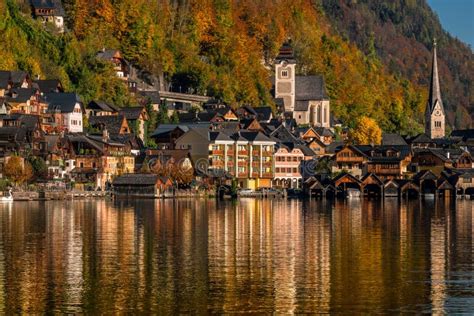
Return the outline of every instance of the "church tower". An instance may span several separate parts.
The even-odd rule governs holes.
[[[431,77],[429,97],[425,112],[425,132],[431,139],[441,138],[445,137],[445,113],[441,97],[441,93],[440,88],[437,61],[437,44],[434,40],[433,51],[432,72]]]
[[[293,112],[295,107],[295,69],[296,63],[292,47],[290,42],[286,42],[281,47],[278,55],[275,60],[275,98],[279,98],[283,99],[284,107],[284,112]]]

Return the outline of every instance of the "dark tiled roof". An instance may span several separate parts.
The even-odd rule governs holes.
[[[138,94],[153,104],[159,104],[160,102],[160,96],[158,91],[139,91]]]
[[[53,80],[36,80],[32,83],[36,84],[39,91],[44,93],[55,92],[63,92],[62,90],[62,86],[60,80],[56,79],[51,79]]]
[[[470,139],[474,139],[474,129],[466,129],[464,130],[456,130],[452,131],[451,136],[452,137],[458,137],[463,139],[464,141]]]
[[[120,108],[114,105],[107,103],[103,101],[92,101],[88,104],[87,108],[89,109],[100,110],[115,113],[113,112],[117,112],[121,110]]]
[[[121,108],[120,113],[125,116],[126,119],[129,120],[137,120],[140,116],[144,108],[145,107],[140,106],[138,107],[127,107]]]
[[[159,176],[155,174],[123,174],[123,175],[116,177],[113,181],[113,185],[154,185],[158,182],[159,178]]]
[[[273,142],[271,139],[262,133],[261,132],[249,131],[243,131],[243,130],[236,133],[237,134],[250,142],[260,141],[269,142]]]
[[[299,101],[308,100],[329,100],[326,90],[324,79],[322,76],[312,75],[314,76],[296,76],[295,85],[295,96],[296,100],[301,100]]]
[[[263,107],[258,107],[254,108],[254,112],[255,111],[257,115],[257,119],[261,121],[267,121],[271,119],[272,115],[272,111],[271,107],[267,106]]]
[[[276,61],[286,60],[289,62],[295,62],[295,58],[293,49],[292,45],[290,41],[283,43],[279,51],[279,53],[276,57]]]
[[[110,60],[114,58],[114,56],[118,53],[120,53],[120,51],[113,49],[106,49],[102,51],[99,51],[97,54],[97,56],[98,58],[106,60]]]
[[[45,93],[43,96],[44,101],[48,103],[48,112],[60,111],[62,113],[72,113],[76,104],[81,102],[78,95],[74,93]]]
[[[406,141],[403,138],[403,137],[398,134],[390,133],[383,133],[382,138],[382,145],[408,145]]]
[[[36,90],[32,88],[16,88],[11,90],[7,95],[6,93],[6,102],[18,103],[22,103],[26,102],[31,99],[31,98],[36,92]]]
[[[309,107],[309,101],[299,100],[297,100],[295,106],[294,111],[308,111]]]
[[[31,0],[32,6],[35,8],[42,8],[49,9],[53,8],[55,10],[54,13],[57,16],[65,16],[65,12],[61,2],[61,0]]]
[[[333,137],[335,136],[333,132],[328,128],[322,127],[321,127],[314,128],[315,131],[318,135],[326,137]]]
[[[125,119],[123,115],[109,115],[107,116],[91,116],[89,119],[89,124],[93,127],[102,129],[105,127],[109,133],[114,134],[118,134],[121,132],[121,128],[124,120]]]

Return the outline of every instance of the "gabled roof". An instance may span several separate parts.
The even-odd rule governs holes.
[[[142,106],[135,106],[133,107],[125,107],[120,109],[120,113],[125,116],[126,119],[129,120],[135,120],[139,119],[140,116],[144,110],[144,107]]]
[[[323,127],[317,127],[313,129],[315,130],[315,132],[319,135],[325,137],[334,137],[335,135],[329,128]]]
[[[61,83],[59,79],[52,79],[50,80],[34,80],[33,83],[37,88],[40,92],[46,93],[53,92],[63,92],[62,84]]]
[[[257,119],[260,121],[269,121],[272,117],[272,111],[271,107],[267,106],[263,106],[265,107],[258,107],[254,108],[255,113],[256,111]]]
[[[296,76],[295,81],[295,98],[297,101],[310,100],[329,100],[326,90],[325,84],[323,76],[319,75],[313,75],[311,76]]]
[[[43,95],[43,99],[48,105],[48,112],[52,112],[59,111],[62,113],[72,113],[75,107],[76,103],[80,103],[82,109],[82,104],[78,95],[74,93],[46,93]]]
[[[107,103],[103,101],[96,101],[92,100],[87,106],[88,109],[101,110],[101,111],[112,112],[112,113],[121,111],[121,108],[118,107],[112,104]]]
[[[62,4],[60,0],[31,0],[31,5],[36,9],[55,9],[54,14],[58,16],[64,16],[65,14]]]
[[[36,89],[30,88],[14,88],[7,94],[6,95],[6,102],[15,103],[22,103],[26,102],[31,99],[32,96],[36,94]]]
[[[398,134],[392,133],[383,133],[382,138],[382,145],[408,145],[404,138]]]
[[[362,183],[366,182],[369,178],[371,178],[375,179],[375,181],[379,183],[379,185],[383,186],[384,184],[384,183],[376,174],[372,173],[368,173],[364,175],[361,180]]]
[[[291,142],[292,143],[299,143],[300,141],[282,124],[281,124],[272,132],[271,132],[269,136],[270,136],[274,139],[281,142],[287,143]]]
[[[93,127],[100,127],[101,129],[105,128],[109,133],[114,134],[120,134],[123,124],[127,124],[128,127],[127,121],[123,115],[108,115],[106,116],[91,116],[89,119],[89,124]]]
[[[235,133],[244,138],[250,142],[274,142],[274,141],[262,133],[258,131],[248,131],[242,130],[236,133]]]
[[[103,50],[98,52],[97,55],[98,58],[106,60],[111,60],[114,58],[122,58],[120,51],[115,49],[105,49]]]

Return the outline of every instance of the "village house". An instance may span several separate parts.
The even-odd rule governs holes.
[[[91,128],[95,129],[100,132],[103,132],[105,129],[111,135],[119,135],[132,133],[131,132],[128,122],[123,115],[111,115],[109,116],[91,116],[89,119],[89,124]]]
[[[119,114],[124,116],[127,121],[131,131],[132,131],[143,141],[145,141],[146,135],[147,125],[146,123],[149,119],[149,117],[145,107],[143,106],[134,106],[132,107],[127,107],[121,108]]]
[[[305,156],[301,149],[295,147],[291,149],[285,146],[280,146],[276,151],[274,156],[275,162],[275,173],[273,183],[273,187],[282,189],[293,188],[301,188],[302,184],[302,175],[301,173],[302,163],[305,159]]]
[[[103,136],[96,136],[77,134],[69,134],[66,136],[70,145],[67,158],[75,161],[75,167],[71,172],[71,177],[79,186],[83,188],[88,185],[94,188],[99,188],[104,189],[107,182],[111,182],[114,177],[121,174],[134,172],[134,158],[129,147],[121,143],[110,140],[108,133],[105,130]]]
[[[86,113],[89,118],[93,116],[107,116],[118,115],[118,114],[121,109],[118,107],[109,103],[108,103],[101,101],[90,101],[86,108]]]
[[[351,145],[345,145],[336,152],[332,160],[331,172],[335,173],[339,173],[345,171],[358,178],[362,177],[364,173],[365,167],[368,161],[368,157],[365,153],[360,150],[355,146]]]
[[[60,0],[31,0],[31,5],[33,10],[33,14],[36,18],[41,20],[45,24],[49,23],[55,26],[59,33],[64,33],[64,21],[65,13],[62,4]]]
[[[124,80],[128,80],[130,72],[130,68],[129,64],[122,55],[119,50],[111,49],[105,49],[105,48],[97,53],[97,58],[106,62],[112,63],[115,72],[117,77]]]
[[[43,98],[44,102],[48,104],[47,113],[53,117],[55,129],[59,131],[65,131],[73,133],[83,133],[83,116],[84,110],[82,102],[80,100],[78,95],[74,93],[44,93]]]

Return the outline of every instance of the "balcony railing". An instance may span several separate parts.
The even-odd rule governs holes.
[[[238,155],[244,156],[248,156],[248,151],[246,150],[239,150],[238,153]]]
[[[215,155],[223,155],[224,153],[224,151],[222,150],[212,150],[211,149],[210,154]]]

